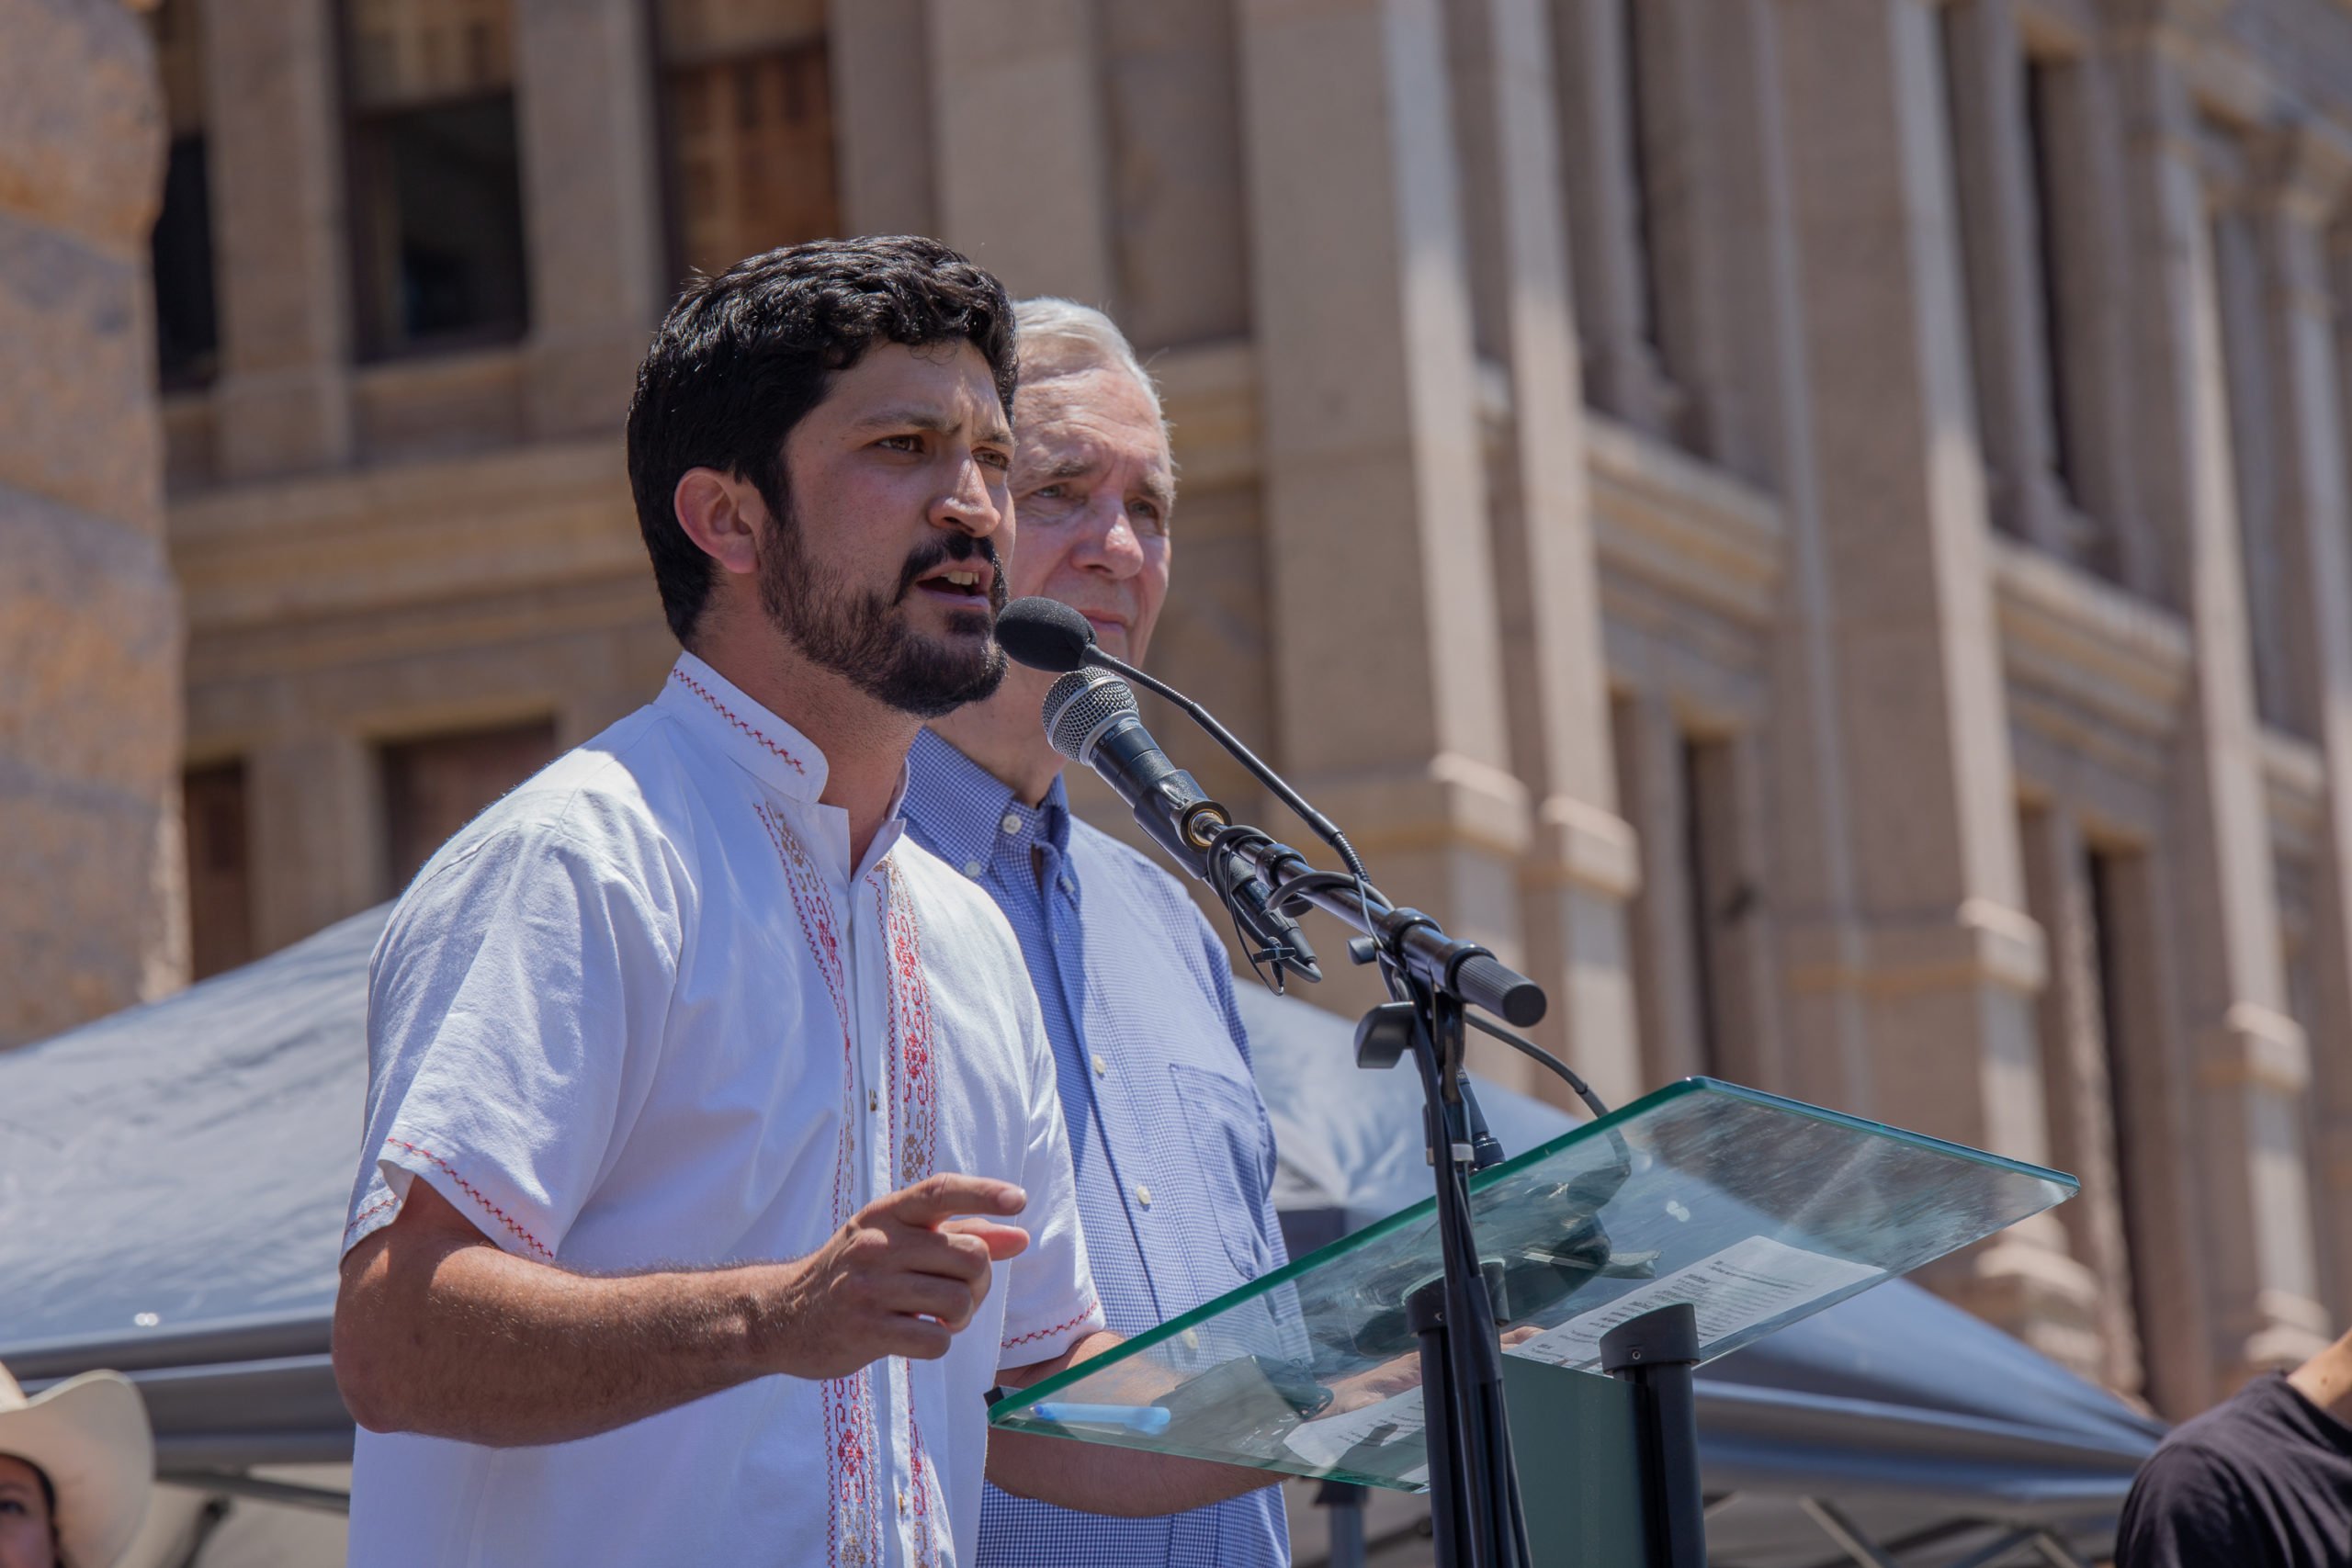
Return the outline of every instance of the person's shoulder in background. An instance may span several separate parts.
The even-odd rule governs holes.
[[[2259,1377],[2229,1399],[2184,1423],[2164,1439],[2135,1478],[2118,1526],[2116,1568],[2199,1568],[2203,1565],[2294,1568],[2314,1561],[2352,1564],[2352,1551],[2318,1559],[2309,1555],[2306,1524],[2279,1507],[2281,1489],[2295,1491],[2309,1445],[2295,1393],[2278,1374]]]

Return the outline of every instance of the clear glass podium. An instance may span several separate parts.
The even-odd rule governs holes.
[[[1512,1427],[1533,1531],[1544,1501],[1528,1482],[1532,1467],[1570,1465],[1597,1479],[1593,1462],[1628,1418],[1600,1365],[1602,1335],[1663,1306],[1690,1303],[1702,1362],[1992,1234],[2071,1196],[2072,1177],[1748,1089],[1696,1077],[1672,1085],[1476,1176],[1471,1195],[1478,1252],[1503,1330]],[[1432,1203],[1426,1201],[1069,1371],[999,1400],[989,1416],[995,1426],[1373,1485],[1419,1491],[1428,1476],[1418,1359],[1406,1300],[1440,1274]]]

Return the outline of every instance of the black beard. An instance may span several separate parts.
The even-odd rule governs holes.
[[[794,648],[812,663],[843,676],[867,695],[895,710],[927,721],[993,694],[1004,675],[1007,659],[993,637],[994,617],[1009,598],[1004,573],[991,541],[956,532],[940,534],[910,556],[893,596],[853,589],[837,575],[809,562],[797,512],[788,497],[781,509],[770,503],[771,525],[757,572],[762,604],[770,620]],[[962,560],[981,555],[993,568],[988,610],[953,611],[949,622],[953,643],[937,641],[909,626],[903,605],[917,579],[947,560]]]

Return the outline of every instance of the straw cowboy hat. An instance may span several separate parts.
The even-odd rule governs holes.
[[[92,1371],[70,1379],[28,1400],[4,1367],[0,1367],[0,1453],[37,1465],[55,1488],[60,1540],[68,1568],[113,1568],[130,1545],[147,1512],[153,1468],[152,1433],[142,1402],[133,1384],[116,1371]]]

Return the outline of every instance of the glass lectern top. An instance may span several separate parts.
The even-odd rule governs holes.
[[[1471,1202],[1478,1249],[1510,1353],[1576,1371],[1597,1371],[1600,1337],[1620,1322],[1678,1301],[1694,1304],[1703,1359],[1713,1359],[2065,1200],[2078,1185],[2066,1175],[1754,1090],[1695,1077],[1668,1087],[1474,1178]],[[1369,1484],[1417,1490],[1427,1483],[1416,1346],[1405,1301],[1440,1273],[1433,1202],[1426,1201],[1131,1340],[1116,1350],[1003,1398],[990,1413],[994,1425]]]

